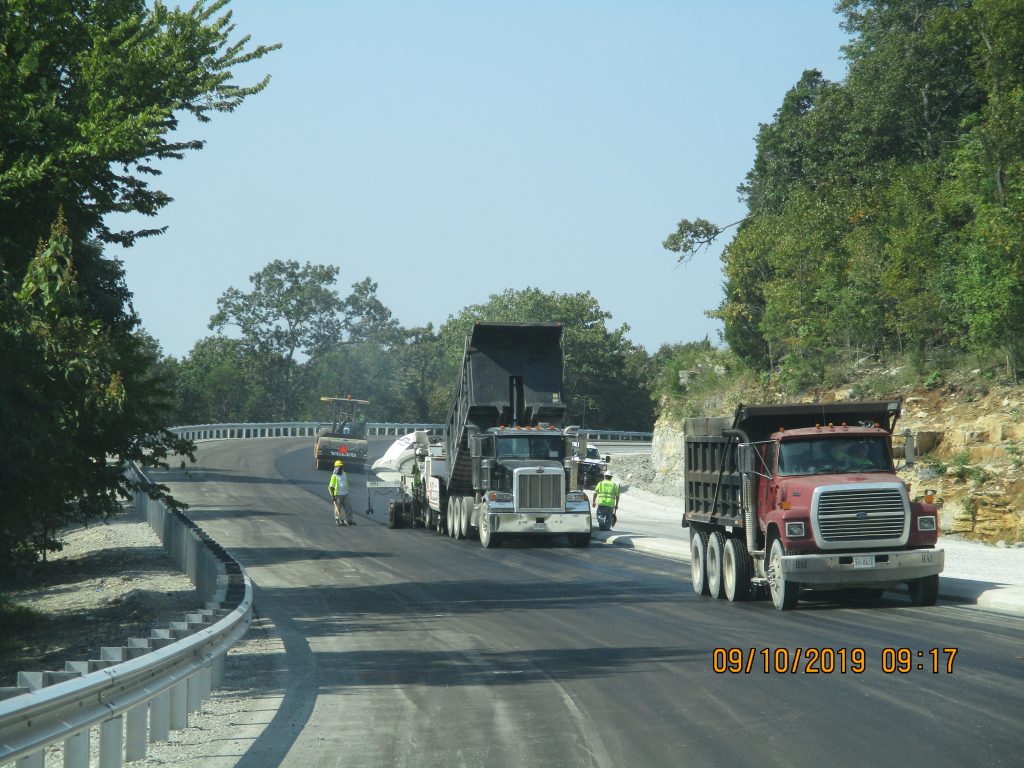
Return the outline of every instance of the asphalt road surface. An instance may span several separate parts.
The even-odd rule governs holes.
[[[241,765],[250,766],[595,766],[1019,766],[1024,748],[1024,620],[972,609],[821,601],[781,614],[768,602],[730,604],[696,597],[678,563],[612,546],[570,549],[566,542],[512,543],[493,551],[426,531],[386,529],[387,497],[378,490],[368,500],[363,474],[350,474],[357,527],[336,527],[327,495],[328,473],[314,470],[310,438],[204,442],[194,468],[157,474],[191,508],[190,515],[243,564],[255,584],[257,610],[277,623],[286,648],[290,679],[280,708]],[[382,438],[370,447],[378,457],[390,442]]]

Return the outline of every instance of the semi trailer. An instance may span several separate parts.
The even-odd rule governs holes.
[[[816,404],[739,406],[733,417],[691,418],[684,420],[684,465],[685,505],[682,526],[690,529],[692,585],[696,594],[745,601],[766,589],[778,610],[794,608],[803,589],[858,589],[863,594],[879,596],[885,590],[906,583],[913,605],[934,605],[938,590],[938,575],[944,567],[944,551],[937,548],[938,518],[933,494],[926,492],[916,499],[895,470],[892,435],[900,410],[899,400]]]
[[[563,427],[565,408],[562,396],[563,361],[560,323],[516,323],[476,322],[466,339],[460,377],[443,430],[443,438],[432,443],[424,432],[413,440],[415,460],[402,473],[403,499],[392,505],[388,521],[394,528],[406,525],[431,527],[456,539],[478,538],[484,548],[498,547],[507,536],[551,537],[566,536],[572,547],[588,547],[591,535],[590,505],[578,481],[578,462],[572,462],[574,442],[582,445],[576,427]]]

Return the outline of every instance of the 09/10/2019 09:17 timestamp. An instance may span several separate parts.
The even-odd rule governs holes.
[[[763,648],[717,647],[712,652],[712,670],[718,674],[746,674],[757,673],[794,674],[800,672],[807,674],[861,674],[869,670],[868,655],[865,649],[860,647],[846,648]],[[912,672],[944,673],[951,674],[958,649],[951,647],[917,650],[904,647],[885,647],[881,649],[879,670],[887,674],[908,674]]]

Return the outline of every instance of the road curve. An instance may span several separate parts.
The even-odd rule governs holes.
[[[194,468],[157,473],[177,497],[192,505],[189,514],[245,566],[256,587],[256,610],[274,620],[284,640],[289,674],[283,701],[252,749],[237,760],[243,766],[632,766],[709,766],[1020,765],[1024,703],[1024,620],[950,606],[913,608],[900,601],[862,606],[823,601],[797,613],[777,613],[768,602],[733,604],[696,598],[677,563],[613,547],[570,548],[561,541],[543,546],[515,543],[494,551],[419,530],[387,530],[384,493],[367,498],[363,475],[352,474],[357,527],[335,527],[326,493],[327,473],[313,470],[311,439],[284,439],[203,442]],[[715,673],[716,648],[742,648],[741,671]],[[836,670],[814,672],[806,648],[834,661]],[[898,648],[910,649],[910,669],[903,674],[882,669],[906,660]],[[777,671],[792,663],[798,648],[803,659],[795,673]],[[863,672],[852,661],[863,648]],[[378,456],[388,444],[373,443]]]

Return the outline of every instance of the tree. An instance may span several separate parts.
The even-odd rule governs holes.
[[[156,161],[182,158],[185,152],[202,148],[202,140],[177,137],[178,116],[182,111],[205,123],[212,113],[233,111],[245,98],[266,88],[269,76],[249,87],[234,84],[231,68],[262,57],[279,45],[249,47],[249,36],[231,42],[235,27],[226,0],[199,0],[186,11],[143,0],[78,0],[66,3],[8,0],[0,4],[0,165],[0,261],[13,275],[20,275],[62,207],[71,240],[79,244],[94,236],[102,242],[130,245],[138,238],[163,232],[163,228],[112,231],[103,218],[112,213],[135,212],[154,216],[172,199],[149,183],[160,174]]]
[[[167,501],[173,508],[182,506],[168,496],[166,487],[124,477],[124,462],[152,466],[164,463],[170,451],[191,456],[195,446],[174,436],[162,426],[173,405],[166,382],[154,373],[158,359],[149,340],[137,334],[137,318],[125,312],[111,323],[89,316],[88,295],[79,285],[72,240],[60,216],[47,242],[39,247],[18,290],[4,293],[0,323],[0,347],[12,355],[4,360],[15,364],[6,376],[0,415],[0,428],[13,438],[0,443],[0,458],[6,471],[0,501],[4,515],[0,530],[0,547],[7,563],[60,547],[56,532],[70,522],[108,516],[119,510],[119,500],[138,490]]]
[[[1021,271],[1021,176],[1024,160],[1024,8],[1018,0],[841,0],[836,7],[852,40],[843,50],[850,69],[842,82],[826,82],[816,70],[808,70],[786,94],[771,123],[759,126],[755,161],[740,190],[749,211],[722,253],[725,299],[711,315],[723,319],[726,343],[745,363],[779,370],[794,385],[821,384],[829,363],[842,355],[901,353],[917,363],[949,352],[1005,351],[1008,370],[1016,376],[1024,301]],[[683,262],[729,229],[700,218],[683,220],[663,244]]]
[[[399,343],[402,333],[390,310],[386,308],[376,295],[378,284],[368,277],[352,285],[352,291],[343,303],[343,325],[348,335],[348,342],[374,342],[387,347],[392,347]]]
[[[260,57],[277,46],[248,47],[248,37],[232,43],[234,28],[226,0],[199,1],[186,12],[143,0],[78,0],[66,3],[8,0],[0,3],[0,347],[6,367],[0,392],[0,427],[9,434],[0,450],[6,477],[0,488],[0,564],[60,547],[54,531],[67,522],[111,514],[119,508],[118,499],[141,488],[179,508],[162,487],[125,478],[122,463],[163,464],[171,451],[190,456],[195,447],[165,430],[174,404],[166,369],[160,365],[158,346],[140,330],[120,263],[103,257],[103,243],[133,244],[137,238],[162,232],[161,228],[115,232],[106,225],[108,214],[131,212],[155,215],[171,198],[149,184],[160,173],[154,164],[202,147],[202,141],[177,137],[178,117],[182,111],[205,123],[213,112],[230,111],[267,84],[266,77],[254,86],[235,85],[230,68]]]
[[[253,288],[248,294],[231,287],[217,300],[218,310],[209,320],[209,329],[220,332],[230,324],[238,329],[240,340],[266,374],[269,388],[277,395],[277,418],[288,420],[297,418],[296,378],[297,352],[314,359],[332,347],[342,335],[341,300],[333,287],[339,272],[339,267],[306,262],[304,266],[293,260],[274,260],[249,278]]]

